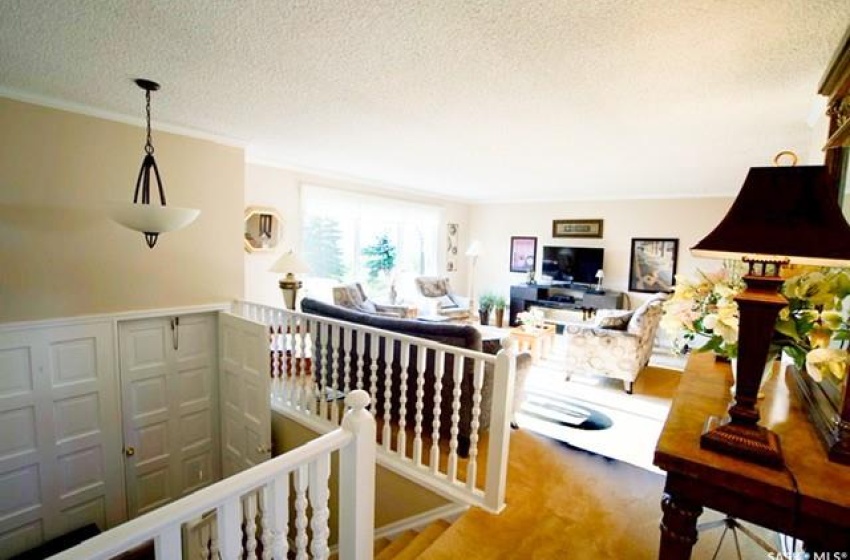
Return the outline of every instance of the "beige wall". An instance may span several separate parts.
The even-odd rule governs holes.
[[[254,164],[247,164],[246,175],[245,206],[263,206],[275,208],[283,219],[283,237],[278,251],[271,253],[251,253],[245,255],[245,291],[247,300],[277,306],[282,305],[282,297],[278,285],[279,274],[267,272],[269,268],[284,250],[299,250],[301,245],[301,224],[300,185],[308,184],[379,195],[403,200],[437,205],[443,209],[443,223],[440,231],[446,231],[446,223],[459,223],[459,243],[461,250],[465,250],[470,241],[470,230],[468,226],[469,205],[435,199],[383,189],[368,184]],[[445,272],[446,235],[440,238],[440,273],[450,277],[452,284],[460,289],[466,290],[468,261],[462,256],[457,258],[458,270],[452,273]],[[315,297],[322,297],[308,280],[299,295],[311,295]]]
[[[419,515],[450,504],[449,500],[379,465],[376,469],[375,492],[375,528],[379,529],[414,516]],[[318,434],[296,421],[292,420],[273,410],[272,417],[272,436],[273,456],[281,455],[316,438]],[[338,533],[338,469],[338,454],[333,454],[331,476],[329,481],[331,514],[329,521],[331,532],[331,544],[336,544]]]
[[[185,230],[162,235],[154,250],[147,249],[141,234],[126,229],[108,220],[106,210],[110,201],[130,201],[143,154],[144,130],[138,127],[0,98],[0,309],[0,322],[221,302],[243,295],[242,250],[242,214],[244,198],[244,150],[207,141],[154,131],[153,139],[169,205],[201,208],[201,216]]]
[[[605,249],[604,262],[604,288],[621,291],[627,291],[631,240],[636,237],[679,238],[678,273],[692,274],[697,266],[709,270],[719,267],[720,262],[692,258],[688,249],[713,229],[725,214],[732,202],[732,198],[705,198],[701,199],[679,199],[536,203],[475,206],[472,211],[472,229],[481,239],[485,252],[479,259],[476,271],[476,292],[492,291],[508,295],[509,285],[525,282],[525,274],[509,273],[509,248],[511,236],[536,236],[538,240],[538,278],[540,273],[540,257],[543,245],[601,247]],[[603,239],[552,238],[552,220],[569,218],[603,219]],[[645,299],[646,294],[632,293],[631,297],[633,305]]]

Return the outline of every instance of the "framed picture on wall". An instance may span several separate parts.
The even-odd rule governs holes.
[[[537,237],[525,237],[511,236],[510,255],[510,272],[519,272],[526,273],[535,269],[536,263]]]
[[[552,231],[552,236],[556,238],[576,237],[583,238],[603,238],[603,220],[599,219],[564,219],[562,220],[553,220]]]
[[[632,238],[629,278],[629,291],[638,292],[668,292],[673,290],[678,256],[678,239],[656,238]]]

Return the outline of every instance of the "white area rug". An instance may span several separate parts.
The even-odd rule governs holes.
[[[526,398],[516,420],[520,427],[584,450],[615,459],[655,472],[662,472],[652,465],[655,446],[670,407],[670,401],[681,372],[651,365],[642,372],[635,384],[634,394],[626,395],[621,381],[591,376],[574,376],[566,382],[558,341],[548,356],[533,367],[526,384]],[[667,366],[675,366],[679,363],[672,360],[658,361]],[[603,429],[585,429],[589,426],[604,427],[608,419],[611,426]]]

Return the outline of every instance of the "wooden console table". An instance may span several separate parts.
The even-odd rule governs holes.
[[[730,400],[731,372],[728,364],[716,363],[710,353],[691,355],[655,451],[654,464],[667,472],[662,508],[663,512],[659,558],[665,560],[688,559],[697,537],[696,521],[705,506],[803,540],[808,550],[850,554],[850,467],[828,461],[824,448],[791,386],[795,382],[784,372],[775,376],[765,387],[766,397],[761,402],[762,424],[770,427],[779,435],[786,464],[786,470],[774,470],[700,448],[699,438],[708,415],[723,416]]]

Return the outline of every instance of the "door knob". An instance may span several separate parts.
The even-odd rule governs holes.
[[[270,448],[263,445],[259,445],[256,449],[257,453],[262,454],[270,452],[271,450]]]
[[[128,457],[134,456],[135,452],[135,448],[131,446],[127,446],[124,450],[125,455]]]

